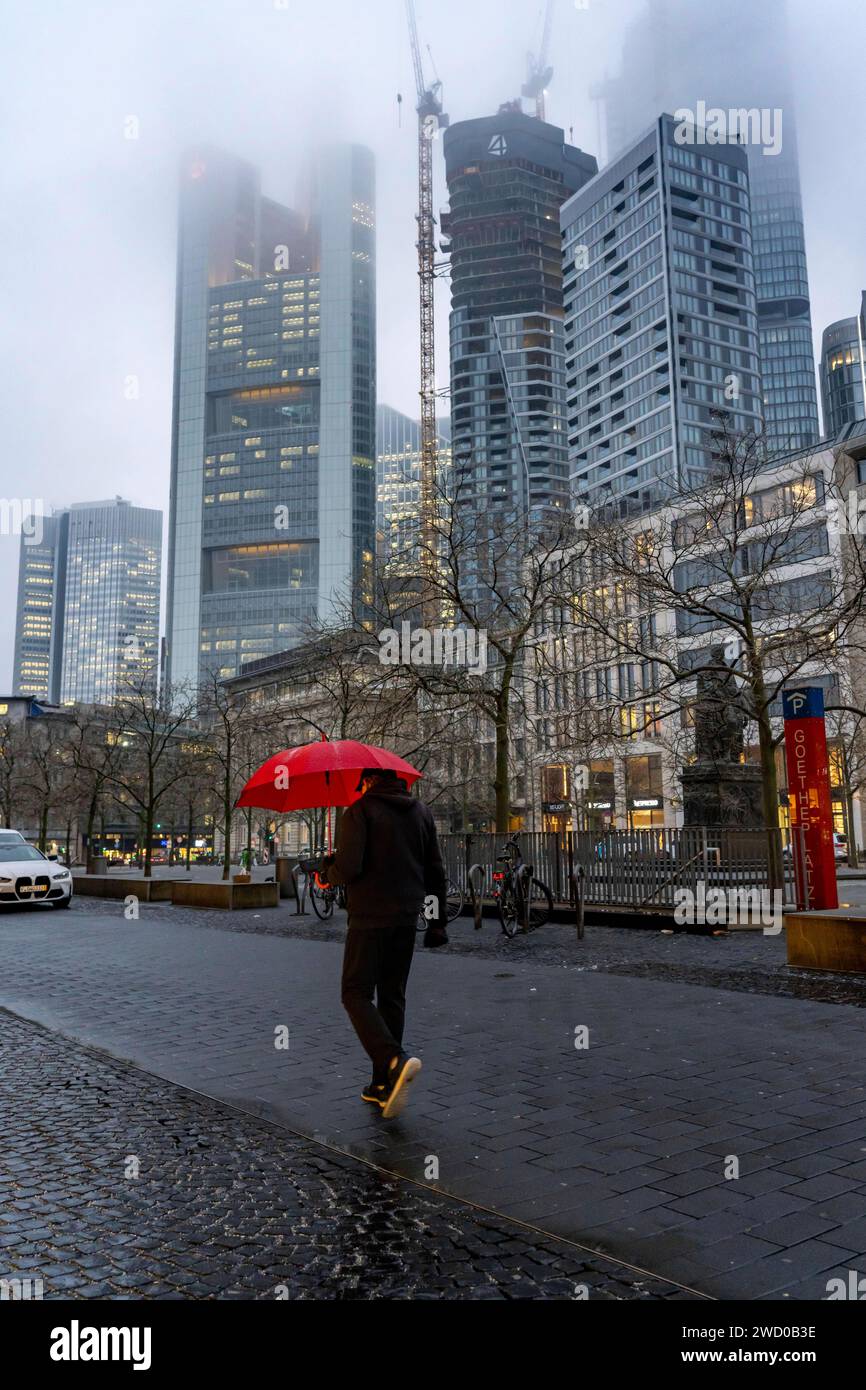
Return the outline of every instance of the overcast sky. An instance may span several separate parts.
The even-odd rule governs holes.
[[[117,495],[168,511],[176,221],[176,176],[179,153],[200,139],[218,143],[261,166],[265,194],[290,203],[307,151],[319,138],[352,139],[372,146],[378,161],[379,399],[414,415],[417,407],[417,294],[414,209],[416,194],[414,87],[403,0],[105,0],[2,0],[5,70],[0,92],[0,257],[4,272],[2,370],[5,399],[0,498],[43,498],[47,507]],[[815,340],[827,322],[854,314],[866,283],[863,154],[866,138],[862,79],[866,10],[862,0],[789,0]],[[519,95],[527,53],[540,39],[542,0],[417,0],[422,42],[431,48],[452,120],[493,113],[501,102]],[[559,0],[548,118],[574,132],[574,144],[599,155],[599,114],[590,89],[617,69],[621,32],[641,0]],[[6,598],[0,619],[0,691],[10,690],[19,540],[0,536],[0,578]],[[447,282],[440,282],[439,381],[447,385]],[[132,375],[140,380],[140,398],[127,401],[123,384]],[[126,139],[131,116],[137,119],[138,139]],[[404,94],[402,129],[398,126],[397,91]]]

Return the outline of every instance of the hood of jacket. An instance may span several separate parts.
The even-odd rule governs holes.
[[[415,797],[401,787],[393,787],[381,786],[367,792],[361,800],[365,803],[367,802],[383,800],[391,807],[406,812],[417,804]]]

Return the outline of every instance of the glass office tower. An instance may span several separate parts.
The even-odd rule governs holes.
[[[58,580],[56,568],[59,532],[62,518],[61,514],[38,518],[38,527],[29,535],[22,529],[20,551],[13,675],[13,692],[17,695],[30,695],[47,700],[52,699],[51,662],[51,641],[54,624],[55,593]]]
[[[861,298],[861,310],[858,316],[838,321],[827,328],[823,335],[820,373],[825,437],[834,438],[846,426],[858,420],[866,419],[866,359],[863,354],[866,343],[866,291]]]
[[[695,0],[648,0],[645,12],[625,32],[620,75],[600,89],[605,105],[609,156],[614,157],[664,111],[697,110],[698,102],[721,109],[755,108],[782,111],[782,148],[774,155],[755,144],[748,145],[764,404],[768,450],[785,452],[809,447],[820,437],[813,341],[794,107],[788,62],[785,0],[730,0],[720,8]]]
[[[758,431],[762,425],[757,312],[753,263],[747,155],[739,145],[703,146],[676,142],[677,122],[663,115],[646,135],[575,195],[562,210],[568,422],[573,498],[578,508],[613,503],[621,517],[649,509],[671,492],[700,485],[712,465],[713,438],[722,411],[735,431]]]
[[[62,620],[55,625],[54,649],[60,660],[53,673],[59,685],[59,703],[109,704],[128,680],[137,683],[142,677],[149,688],[155,691],[159,674],[159,623],[163,513],[118,499],[70,507],[64,521],[63,555]]]
[[[329,619],[347,592],[368,593],[375,534],[375,428],[376,373],[374,164],[371,153],[351,146],[325,150],[309,176],[307,206],[302,214],[261,197],[257,171],[220,151],[206,151],[185,161],[181,179],[167,637],[167,677],[174,685],[236,674],[242,665],[296,645],[314,619]]]
[[[566,199],[597,172],[596,159],[565,143],[564,131],[509,108],[497,116],[461,122],[445,131],[444,146],[450,206],[441,223],[451,258],[451,324],[452,450],[460,499],[479,508],[528,509],[531,516],[568,505],[568,464],[564,413],[565,395],[562,274],[559,211]]]
[[[110,704],[126,683],[142,681],[155,691],[159,672],[160,589],[163,513],[118,498],[103,502],[77,504],[44,520],[42,545],[22,544],[14,681],[16,693],[36,695],[53,703]]]
[[[379,405],[377,412],[377,541],[379,557],[385,564],[418,564],[421,526],[421,467],[422,463],[420,423],[386,405]],[[451,467],[450,422],[440,419],[438,440],[439,488],[447,488]]]

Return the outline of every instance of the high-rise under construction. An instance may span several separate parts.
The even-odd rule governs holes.
[[[568,505],[569,487],[565,401],[562,262],[559,212],[562,204],[598,172],[595,158],[566,143],[564,130],[508,107],[496,116],[459,122],[444,133],[444,149],[450,206],[441,223],[451,259],[451,380],[454,471],[462,499],[487,510],[528,511],[531,518]]]

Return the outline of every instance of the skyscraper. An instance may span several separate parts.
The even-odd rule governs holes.
[[[835,322],[826,329],[823,335],[820,374],[825,437],[834,437],[847,425],[866,418],[866,317],[866,292],[863,292],[859,315]]]
[[[307,205],[300,213],[261,197],[256,169],[217,150],[187,158],[182,169],[177,301],[167,640],[169,682],[195,684],[210,672],[225,679],[246,663],[290,647],[303,637],[306,623],[330,617],[344,591],[364,595],[373,552],[375,525],[375,180],[372,154],[355,146],[325,150],[309,175]]]
[[[566,199],[597,172],[596,159],[565,143],[564,131],[514,110],[504,109],[497,116],[461,122],[445,131],[444,147],[450,206],[441,223],[451,257],[451,363],[453,459],[462,499],[481,508],[528,509],[531,515],[568,504],[568,466],[564,412],[565,396],[562,275],[559,211]]]
[[[127,681],[143,679],[155,689],[158,680],[162,513],[117,498],[110,501],[78,504],[43,520],[43,538],[39,546],[22,541],[14,675],[14,693],[37,695],[54,703],[110,704]]]
[[[377,408],[377,533],[380,558],[386,563],[417,562],[421,535],[421,512],[422,500],[421,477],[422,463],[420,423],[384,404]],[[446,487],[451,465],[450,422],[439,420],[439,487]]]
[[[613,500],[621,516],[648,509],[668,494],[700,484],[710,467],[718,412],[723,412],[736,432],[761,429],[758,323],[752,253],[747,156],[739,145],[680,145],[674,118],[663,115],[644,136],[573,197],[562,209],[568,421],[573,497],[576,505],[594,507]]]
[[[39,523],[30,534],[22,530],[20,551],[15,643],[13,666],[13,690],[15,694],[30,695],[47,700],[53,698],[51,674],[51,642],[54,625],[54,606],[57,581],[56,562],[62,514],[38,518]]]
[[[792,85],[788,64],[785,0],[730,0],[721,8],[691,0],[647,0],[647,9],[625,34],[620,76],[604,85],[609,156],[613,157],[665,111],[697,110],[699,101],[712,108],[782,111],[781,147],[777,154],[755,144],[748,145],[765,421],[769,450],[790,451],[808,447],[820,437],[810,303]]]

